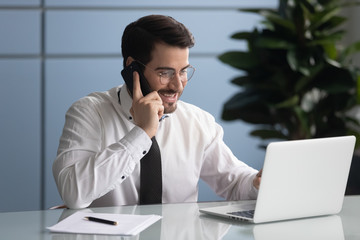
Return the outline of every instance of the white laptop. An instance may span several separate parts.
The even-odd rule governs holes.
[[[270,143],[267,148],[260,187],[257,200],[250,204],[246,203],[233,204],[225,206],[204,208],[199,212],[215,215],[232,219],[259,223],[317,216],[336,214],[341,211],[349,172],[354,150],[356,138],[353,136],[345,136],[343,137],[322,138],[316,139],[287,141]]]

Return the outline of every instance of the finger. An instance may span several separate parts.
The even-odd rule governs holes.
[[[161,106],[159,106],[158,115],[159,121],[161,119],[164,114],[164,107],[161,103]]]
[[[147,95],[147,96],[151,97],[152,101],[156,102],[157,106],[158,116],[160,120],[161,118],[164,114],[164,109],[163,102],[161,98],[158,93],[159,92],[154,91]]]
[[[157,91],[152,91],[146,95],[147,98],[152,100],[161,101],[162,104],[162,100],[160,96]]]
[[[134,71],[133,74],[133,100],[136,101],[143,97],[143,94],[141,90],[140,83],[140,78],[138,72]]]
[[[260,189],[259,188],[261,181],[261,177],[256,176],[253,180],[253,185],[256,189]]]

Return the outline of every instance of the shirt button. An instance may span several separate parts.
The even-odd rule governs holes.
[[[129,116],[129,120],[132,120],[132,118],[133,117]]]
[[[146,153],[146,151],[143,151],[143,155],[147,154]]]
[[[125,176],[122,176],[121,179],[125,179]]]

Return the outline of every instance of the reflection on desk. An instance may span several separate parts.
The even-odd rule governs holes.
[[[229,219],[214,217],[198,213],[200,208],[233,204],[236,202],[215,202],[174,204],[131,206],[125,206],[101,208],[83,209],[78,211],[101,213],[138,214],[157,214],[163,216],[162,220],[157,222],[142,232],[137,236],[132,237],[99,235],[63,234],[54,234],[46,230],[46,227],[50,226],[77,211],[74,210],[54,210],[0,213],[0,239],[19,239],[36,240],[41,239],[46,240],[53,239],[57,240],[62,239],[94,239],[98,240],[129,239],[200,239],[253,239],[258,240],[267,239],[267,240],[276,239],[360,239],[360,230],[357,225],[360,221],[360,196],[345,197],[343,209],[339,215],[263,224],[255,225],[250,223],[240,222],[235,222]]]
[[[182,239],[221,239],[226,233],[230,226],[229,224],[219,222],[212,219],[200,219],[198,211],[199,207],[198,204],[165,204],[161,205],[131,206],[123,207],[101,208],[86,209],[80,210],[89,213],[106,213],[129,214],[145,214],[143,215],[154,214],[161,215],[163,218],[142,232],[137,236],[129,237],[97,235],[66,234],[52,233],[53,240],[57,240],[61,239],[66,240],[74,239],[78,240],[83,239],[100,240],[127,239]],[[63,211],[59,219],[59,221],[76,212],[75,210],[68,210],[63,210]]]
[[[281,222],[275,223],[261,224],[254,226],[253,232],[255,240],[265,240],[269,239],[288,240],[288,239],[295,240],[317,240],[321,239],[332,240],[340,240],[344,239],[344,234],[341,219],[339,216],[335,215],[333,216],[329,216],[313,218]]]

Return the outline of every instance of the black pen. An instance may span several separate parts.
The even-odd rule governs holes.
[[[117,225],[118,223],[119,222],[103,219],[94,217],[90,217],[91,216],[87,217],[84,217],[85,220],[96,222],[101,223],[112,225]]]

